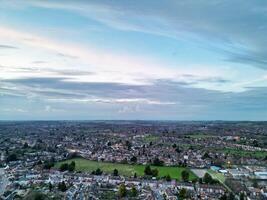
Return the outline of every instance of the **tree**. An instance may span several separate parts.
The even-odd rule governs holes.
[[[51,192],[53,188],[53,184],[52,186],[51,182],[49,182],[49,191]]]
[[[179,147],[176,147],[175,151],[178,153],[181,153],[181,151]]]
[[[50,169],[54,166],[54,162],[46,161],[45,160],[43,167],[43,169]]]
[[[210,184],[214,181],[213,180],[210,174],[206,173],[205,174],[203,178],[204,183],[209,184]]]
[[[229,195],[228,200],[235,200],[235,195],[231,192]]]
[[[239,196],[239,200],[245,200],[245,195],[242,191]]]
[[[65,192],[67,189],[67,187],[64,181],[63,181],[59,183],[58,184],[58,188],[60,191]]]
[[[151,175],[152,173],[151,169],[149,165],[147,165],[144,170],[144,174],[147,175]]]
[[[164,165],[164,161],[160,160],[159,158],[155,158],[153,162],[153,165],[158,166],[163,166]]]
[[[117,169],[114,169],[113,174],[114,176],[118,176],[119,174]]]
[[[138,194],[138,193],[137,189],[133,186],[131,189],[131,195],[132,197],[136,197]]]
[[[185,182],[189,181],[189,172],[186,170],[184,170],[181,172],[182,180]]]
[[[103,171],[99,168],[98,168],[94,171],[92,171],[92,174],[95,175],[102,175]]]
[[[158,169],[152,169],[151,174],[153,177],[157,177],[158,175]]]
[[[166,181],[171,181],[171,176],[168,174],[166,177]]]
[[[201,178],[198,179],[199,184],[203,184],[203,179]]]
[[[6,159],[7,162],[14,161],[15,161],[19,158],[17,158],[17,154],[13,153],[9,155],[8,155]]]
[[[127,149],[130,150],[131,150],[132,145],[130,141],[127,140],[126,143]]]
[[[76,166],[75,161],[73,161],[69,164],[68,169],[71,173],[72,172],[75,170],[75,164]]]
[[[192,183],[195,184],[196,184],[198,180],[199,179],[195,178],[193,180],[192,178]]]
[[[227,196],[228,195],[224,194],[218,199],[221,200],[227,200]]]
[[[179,199],[183,199],[186,198],[187,192],[188,191],[184,188],[182,188],[179,192]]]
[[[23,146],[24,149],[29,147],[28,143],[26,141]]]
[[[31,191],[22,199],[33,200],[44,200],[48,198],[46,195],[38,191]]]
[[[255,140],[257,139],[253,140],[253,146],[258,147],[259,147],[259,144],[257,140]]]
[[[36,164],[37,165],[41,165],[42,163],[41,159],[40,161],[39,159]]]
[[[137,173],[134,173],[134,178],[137,178]]]
[[[203,156],[202,155],[202,159],[204,159],[211,158],[208,153],[209,152],[205,152]]]
[[[137,161],[137,157],[136,156],[132,156],[130,160],[131,162],[136,163]]]
[[[67,171],[69,166],[68,163],[65,163],[61,164],[61,165],[59,169],[61,171]]]
[[[258,184],[257,180],[253,180],[252,186],[255,188],[258,188]]]
[[[127,193],[126,187],[125,184],[121,184],[119,187],[119,188],[118,192],[120,197],[125,197]]]

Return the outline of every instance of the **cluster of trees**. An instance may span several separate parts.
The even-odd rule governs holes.
[[[225,183],[233,192],[237,194],[243,191],[246,191],[246,186],[239,181],[235,179],[231,178],[227,178],[225,181]],[[257,182],[254,182],[253,185],[253,187],[257,187]]]
[[[58,189],[63,192],[64,192],[68,189],[64,181],[60,182],[58,184]]]
[[[230,194],[224,194],[218,199],[221,200],[235,200],[236,199],[234,194],[232,193],[228,193]],[[240,200],[241,200],[241,199],[240,198]]]
[[[130,159],[130,160],[132,163],[136,163],[137,161],[137,157],[136,156],[132,156]]]
[[[126,184],[121,184],[119,187],[118,193],[119,197],[122,197],[120,198],[128,196],[132,197],[136,197],[138,196],[138,192],[136,188],[133,186],[130,191],[128,191],[125,185]]]
[[[171,176],[169,174],[165,177],[166,181],[171,181]]]
[[[187,190],[184,188],[182,188],[179,192],[178,196],[180,200],[181,199],[185,199],[187,196]]]
[[[8,155],[6,159],[6,162],[17,161],[18,159],[18,157],[16,153],[12,153]]]
[[[113,175],[116,176],[120,175],[119,174],[118,170],[116,169],[113,170]]]
[[[164,161],[160,160],[159,158],[155,158],[153,161],[153,165],[158,166],[163,166],[164,165]]]
[[[31,191],[24,197],[24,199],[31,200],[44,200],[48,199],[47,195],[44,194],[38,191],[33,191],[35,190]]]
[[[185,182],[188,182],[189,180],[190,172],[189,174],[188,170],[183,170],[181,173],[182,180]]]
[[[75,161],[73,161],[69,164],[68,163],[64,163],[60,166],[59,170],[62,171],[67,171],[67,170],[71,172],[73,172],[75,169],[75,164],[76,166]]]
[[[54,167],[54,162],[46,161],[45,160],[43,167],[43,169],[52,169],[50,168]]]
[[[179,147],[175,144],[172,145],[172,146],[175,150],[177,153],[181,153],[181,151]]]
[[[152,168],[148,165],[147,165],[144,170],[144,174],[148,176],[157,177],[158,175],[158,171],[155,167],[155,169],[150,169]]]
[[[128,150],[131,150],[132,145],[130,141],[127,140],[125,143],[126,146]]]
[[[95,169],[97,170],[92,171],[92,173],[90,174],[94,175],[98,175],[98,176],[103,174],[103,171],[99,168]]]
[[[201,180],[201,177],[199,181],[200,183],[213,184],[217,184],[220,182],[216,179],[213,179],[211,175],[207,173],[206,172],[204,176]]]
[[[43,169],[52,169],[50,168],[54,167],[55,163],[55,159],[53,156],[50,160],[46,160],[43,165]],[[39,164],[41,163],[36,163]]]

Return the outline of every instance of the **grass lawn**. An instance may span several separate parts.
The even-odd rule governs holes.
[[[194,133],[190,134],[184,136],[189,136],[190,138],[197,139],[202,139],[214,137],[218,137],[217,136],[209,134],[199,133]]]
[[[216,172],[210,169],[209,168],[208,172],[213,178],[218,180],[222,183],[226,182],[225,181],[225,176],[221,173]]]
[[[225,183],[225,179],[226,179],[224,175],[222,173],[216,172],[210,169],[206,171],[211,175],[213,179],[217,179],[226,189],[227,187],[227,190],[232,192],[232,191]]]
[[[261,151],[249,151],[238,149],[234,149],[228,148],[227,150],[227,148],[222,151],[225,153],[227,153],[233,155],[244,157],[250,157],[258,159],[261,159],[266,158],[267,154],[267,152]]]
[[[91,172],[96,169],[99,168],[104,172],[106,173],[110,173],[111,174],[115,168],[119,171],[119,174],[126,176],[133,176],[135,172],[138,176],[143,176],[145,167],[144,165],[136,165],[124,164],[114,163],[102,162],[92,161],[81,158],[75,158],[66,161],[58,162],[55,166],[57,169],[63,163],[69,163],[73,161],[75,161],[76,165],[75,169],[76,171]],[[174,179],[181,180],[181,172],[186,169],[182,167],[172,167],[164,166],[160,167],[152,166],[151,169],[157,168],[159,171],[159,177],[163,177],[169,174],[173,180]],[[190,173],[190,180],[191,180],[197,177],[196,176],[193,172],[189,171]]]
[[[158,140],[159,137],[155,135],[148,135],[144,137],[143,140],[148,143],[150,142],[154,142]]]

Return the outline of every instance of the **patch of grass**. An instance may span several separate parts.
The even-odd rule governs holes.
[[[221,173],[216,172],[210,169],[207,171],[212,177],[213,178],[218,180],[222,183],[226,182],[225,181],[225,176]]]
[[[216,137],[216,136],[208,134],[199,134],[198,133],[194,134],[186,135],[189,136],[190,138],[197,139],[203,139],[207,138]]]
[[[239,149],[235,149],[228,148],[221,150],[225,153],[241,157],[249,157],[258,159],[262,159],[266,157],[267,156],[267,152],[263,151],[248,151]]]
[[[216,172],[210,169],[206,171],[208,172],[206,173],[209,173],[212,177],[213,179],[217,179],[227,190],[232,192],[232,191],[225,183],[226,178],[225,177],[222,173]]]
[[[150,143],[148,142],[154,142],[158,140],[158,136],[152,135],[148,135],[143,138],[144,142]]]
[[[144,172],[145,166],[143,165],[136,165],[124,164],[114,163],[102,162],[92,161],[81,158],[73,158],[75,159],[65,160],[67,161],[58,162],[54,167],[59,168],[62,163],[70,163],[75,160],[76,165],[75,170],[78,171],[89,172],[89,173],[98,168],[100,168],[103,172],[107,173],[112,174],[114,169],[117,169],[121,175],[128,176],[133,176],[136,172],[137,176],[144,176]],[[172,179],[182,180],[181,179],[181,172],[187,168],[179,167],[159,166],[151,166],[152,169],[157,168],[159,172],[159,177],[163,177],[169,175],[170,175]],[[197,177],[195,174],[189,170],[190,174],[189,180],[190,179],[191,180]]]

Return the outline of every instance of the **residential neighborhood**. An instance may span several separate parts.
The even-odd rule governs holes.
[[[265,137],[267,126],[263,124],[253,124],[257,129],[254,135],[249,134],[254,130],[242,123],[219,123],[213,122],[207,123],[157,122],[136,121],[120,122],[103,121],[87,122],[53,122],[1,122],[0,129],[1,137],[1,198],[6,199],[26,199],[36,195],[44,195],[49,199],[149,199],[153,200],[172,199],[267,199],[267,190],[266,186],[267,176],[267,150],[264,141],[258,139]]]

